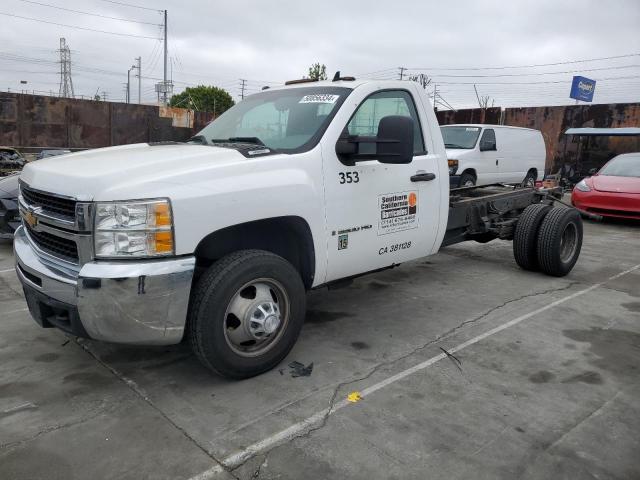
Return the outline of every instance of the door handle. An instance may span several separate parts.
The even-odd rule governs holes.
[[[499,162],[499,161],[497,158],[495,164],[496,162],[496,166],[498,166]]]
[[[426,181],[430,181],[434,180],[436,177],[435,173],[417,172],[416,174],[411,176],[410,179],[413,182]]]

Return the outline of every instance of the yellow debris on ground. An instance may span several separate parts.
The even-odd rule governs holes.
[[[363,398],[362,397],[360,393],[361,392],[355,391],[348,394],[347,399],[350,402],[355,403],[361,400]]]

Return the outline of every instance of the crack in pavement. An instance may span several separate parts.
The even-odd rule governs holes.
[[[175,428],[187,439],[224,470],[235,478],[239,478],[232,473],[231,469],[228,468],[193,437],[182,427],[175,422],[156,405],[147,394],[137,383],[123,375],[116,369],[104,361],[90,349],[84,342],[80,342],[77,336],[73,340],[79,346],[104,368],[121,381],[132,391],[159,414],[163,419]]]
[[[526,294],[504,302],[473,318],[464,321],[448,330],[434,339],[429,341],[414,348],[407,353],[393,359],[377,364],[373,367],[363,376],[341,382],[335,387],[325,412],[318,424],[299,434],[295,435],[286,441],[267,450],[263,453],[266,461],[271,452],[276,449],[287,445],[297,440],[304,438],[309,438],[314,433],[324,428],[335,408],[337,396],[340,390],[346,386],[369,379],[372,376],[382,368],[399,362],[449,337],[468,325],[476,323],[487,317],[492,313],[508,305],[525,299],[556,292],[565,291],[580,283],[575,280],[562,287],[556,287],[537,292]],[[240,463],[233,466],[233,471],[236,471],[255,456],[249,456]]]
[[[75,426],[86,422],[95,418],[104,413],[104,406],[102,405],[93,413],[72,421],[62,424],[58,424],[47,426],[30,437],[20,440],[3,444],[0,444],[0,451],[6,449],[8,450],[29,442],[45,434],[55,431]]]

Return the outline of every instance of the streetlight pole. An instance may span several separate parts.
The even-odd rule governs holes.
[[[128,69],[127,76],[127,88],[126,99],[126,103],[130,103],[130,73],[132,69],[136,68],[135,65]]]
[[[137,57],[137,64],[138,84],[138,104],[141,104],[141,57]]]

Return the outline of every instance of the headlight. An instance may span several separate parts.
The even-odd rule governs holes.
[[[576,188],[581,191],[585,192],[589,192],[591,189],[587,184],[585,180],[584,179],[582,180],[576,184],[575,188]]]
[[[453,159],[448,159],[449,174],[454,176],[458,168],[458,160]]]
[[[174,251],[173,224],[172,219],[171,206],[168,200],[150,200],[146,201],[96,203],[94,237],[95,253],[97,258],[128,257],[151,257],[172,255]]]

